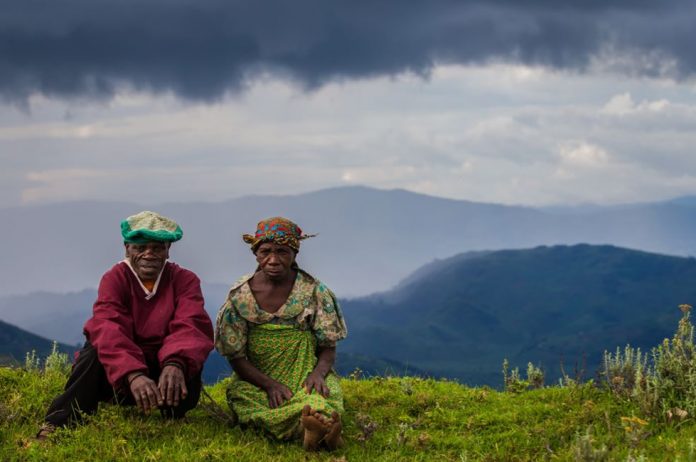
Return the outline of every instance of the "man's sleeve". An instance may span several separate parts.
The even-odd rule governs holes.
[[[168,334],[164,339],[162,347],[158,354],[158,360],[163,367],[166,363],[175,363],[182,366],[187,377],[192,377],[202,370],[205,361],[208,355],[213,348],[213,330],[212,323],[204,308],[204,302],[198,277],[190,271],[182,271],[175,279],[176,304],[174,316],[169,324]]]
[[[97,299],[93,307],[93,315],[84,326],[84,332],[87,339],[96,349],[100,363],[104,366],[109,381],[113,387],[122,387],[126,385],[126,377],[129,373],[137,371],[147,372],[145,357],[142,351],[133,341],[133,320],[130,308],[124,303],[126,282],[116,271],[111,270],[103,276],[99,286]]]

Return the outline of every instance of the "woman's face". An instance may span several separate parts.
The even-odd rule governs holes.
[[[286,245],[281,245],[270,242],[267,242],[260,245],[256,250],[255,255],[260,268],[270,280],[279,281],[283,280],[291,274],[293,264],[295,261],[296,252],[290,247]]]

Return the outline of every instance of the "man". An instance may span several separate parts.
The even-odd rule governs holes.
[[[200,395],[202,366],[213,346],[213,327],[204,307],[199,278],[192,272],[168,261],[170,244],[182,238],[182,230],[174,221],[150,211],[145,211],[127,218],[120,224],[127,257],[102,275],[92,317],[84,326],[86,342],[79,354],[63,393],[54,400],[47,411],[44,424],[36,437],[42,441],[58,427],[64,426],[81,417],[82,413],[93,414],[101,401],[115,400],[119,404],[135,404],[144,414],[158,407],[164,417],[180,418],[197,404]]]

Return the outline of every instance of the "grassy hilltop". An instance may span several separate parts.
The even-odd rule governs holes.
[[[654,348],[649,361],[640,351],[629,348],[605,356],[606,372],[603,383],[581,383],[568,377],[553,386],[542,386],[539,370],[530,365],[525,378],[516,370],[504,372],[505,391],[466,387],[451,381],[405,377],[343,378],[346,403],[345,425],[346,447],[335,453],[305,454],[298,443],[280,443],[269,440],[259,433],[226,424],[201,405],[180,422],[163,421],[158,415],[142,416],[133,409],[104,404],[97,415],[74,429],[57,431],[48,441],[39,444],[32,439],[51,399],[62,389],[68,370],[65,355],[51,354],[41,369],[31,356],[23,368],[0,367],[0,461],[132,460],[162,461],[391,461],[414,460],[473,461],[597,461],[696,460],[696,355],[689,306],[683,306],[683,317],[673,338]],[[207,389],[213,400],[226,410],[223,381]]]
[[[347,410],[346,422],[347,448],[336,453],[305,456],[299,444],[271,442],[255,432],[226,427],[199,407],[183,422],[164,422],[157,416],[141,417],[134,410],[107,406],[84,426],[58,433],[50,442],[38,444],[31,439],[51,397],[60,390],[64,378],[58,374],[42,374],[4,367],[0,372],[0,435],[2,460],[63,461],[67,460],[226,461],[280,461],[315,460],[327,461],[474,460],[508,461],[521,460],[603,460],[578,458],[577,454],[600,454],[604,446],[608,460],[638,460],[642,456],[650,460],[693,460],[693,442],[696,435],[696,425],[691,421],[669,426],[649,422],[643,426],[638,419],[626,420],[639,415],[637,407],[616,400],[607,392],[592,386],[552,387],[520,393],[498,392],[483,388],[466,388],[452,382],[401,378],[361,380],[344,380]],[[223,402],[223,384],[208,389],[217,400]]]

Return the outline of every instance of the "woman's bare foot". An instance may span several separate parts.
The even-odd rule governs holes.
[[[332,414],[331,426],[329,431],[324,438],[324,440],[329,450],[332,451],[342,447],[344,443],[342,436],[342,424],[340,416],[335,410]]]
[[[310,405],[305,405],[302,411],[301,422],[304,429],[304,437],[303,446],[306,451],[315,451],[319,449],[319,445],[331,428],[331,422],[319,413],[311,409]]]

